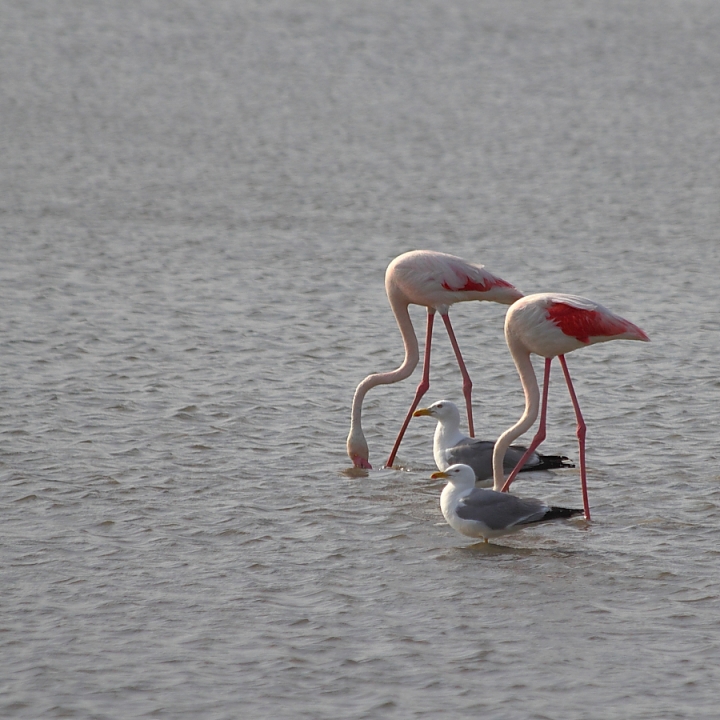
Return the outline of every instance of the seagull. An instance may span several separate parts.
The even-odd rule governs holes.
[[[460,430],[460,415],[458,407],[452,401],[442,400],[414,412],[414,416],[430,416],[438,420],[434,436],[433,451],[435,461],[439,470],[446,470],[452,465],[460,463],[470,466],[475,471],[476,482],[479,487],[489,487],[493,485],[493,474],[492,461],[494,442],[464,436]],[[557,455],[543,455],[533,452],[523,467],[522,471],[534,471],[575,467],[566,457]],[[514,445],[508,448],[505,454],[504,467],[506,474],[510,474],[528,448],[522,446]]]
[[[448,482],[441,495],[441,510],[448,524],[460,533],[470,537],[481,538],[487,543],[489,539],[517,532],[527,526],[556,519],[564,519],[583,514],[583,510],[550,506],[540,500],[532,498],[521,498],[508,493],[475,487],[475,473],[470,466],[462,464],[454,464],[444,471],[437,472],[431,475],[431,479],[446,479]]]

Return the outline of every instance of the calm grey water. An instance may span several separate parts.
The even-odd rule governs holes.
[[[0,345],[0,717],[111,719],[359,718],[677,719],[716,717],[720,676],[720,472],[718,468],[720,201],[720,5],[711,0],[601,1],[397,1],[1,0],[0,5]],[[652,344],[613,342],[568,357],[589,428],[588,453],[593,520],[543,526],[484,547],[456,534],[442,521],[431,453],[432,422],[413,420],[395,469],[351,474],[344,447],[353,388],[367,373],[397,367],[403,350],[382,284],[391,257],[412,248],[433,248],[479,261],[526,292],[553,290],[585,294],[633,320],[652,336]],[[524,400],[502,336],[503,306],[468,302],[451,311],[475,386],[478,435],[494,437],[519,417]],[[363,418],[374,464],[380,468],[414,392],[419,371],[409,381],[369,393]],[[576,456],[572,407],[555,369],[546,450]],[[571,506],[581,503],[576,470],[519,481],[514,490]],[[460,377],[440,325],[428,401],[460,398]]]

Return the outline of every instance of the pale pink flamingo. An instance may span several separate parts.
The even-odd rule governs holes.
[[[472,384],[460,351],[448,314],[450,305],[461,301],[486,300],[512,305],[523,294],[506,281],[492,274],[482,266],[469,263],[458,257],[440,252],[419,250],[405,253],[395,258],[388,266],[385,277],[386,292],[403,339],[405,354],[404,362],[394,371],[372,374],[367,377],[357,386],[352,403],[351,426],[347,441],[347,452],[356,467],[371,468],[367,443],[362,430],[361,419],[362,405],[366,393],[375,385],[396,383],[410,376],[418,364],[419,356],[418,340],[409,314],[409,303],[427,307],[427,323],[423,373],[412,404],[398,435],[386,465],[391,467],[408,424],[420,400],[429,387],[430,353],[434,314],[439,311],[445,325],[462,374],[470,434],[474,435],[471,404]]]
[[[561,364],[577,419],[577,434],[579,445],[579,459],[585,518],[590,519],[586,474],[585,447],[586,426],[581,413],[564,355],[569,352],[592,344],[619,339],[649,341],[647,334],[637,326],[599,304],[580,296],[557,293],[541,293],[527,296],[516,302],[508,311],[505,322],[505,337],[518,371],[524,392],[526,404],[524,413],[518,422],[503,433],[496,441],[493,458],[494,489],[507,491],[525,460],[545,438],[549,376],[552,359],[557,356]],[[504,480],[503,461],[507,447],[532,426],[538,416],[539,388],[530,357],[532,352],[545,358],[544,383],[539,428],[528,449],[508,478]]]

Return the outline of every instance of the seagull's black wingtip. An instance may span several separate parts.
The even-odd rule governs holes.
[[[552,506],[548,512],[543,516],[543,520],[566,519],[570,518],[576,515],[584,514],[584,510],[580,509],[574,509]]]

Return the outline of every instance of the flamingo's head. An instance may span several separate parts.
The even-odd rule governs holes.
[[[372,469],[372,465],[370,464],[369,460],[358,455],[352,455],[351,457],[354,467],[364,469]]]
[[[367,443],[363,434],[355,428],[352,428],[347,439],[347,453],[356,468],[369,469],[373,469],[368,459],[369,453]]]

